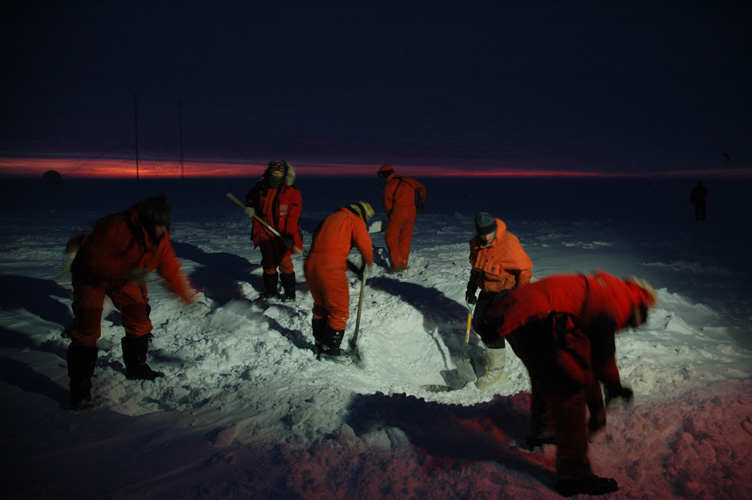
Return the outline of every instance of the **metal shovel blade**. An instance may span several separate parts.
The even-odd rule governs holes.
[[[476,376],[475,371],[470,359],[464,358],[457,361],[456,363],[458,374],[463,386],[470,382],[474,382],[476,380]]]
[[[383,221],[378,220],[380,221],[376,221],[372,222],[368,228],[368,232],[371,234],[379,233],[384,232],[384,226]]]
[[[445,392],[463,389],[470,381],[474,382],[476,378],[475,370],[470,360],[467,356],[467,350],[469,343],[469,337],[472,319],[472,313],[468,304],[468,316],[464,342],[463,355],[461,359],[455,361],[456,370],[441,372],[446,382],[446,385],[439,384],[423,385],[421,387],[430,392]]]
[[[463,385],[475,380],[476,379],[474,367],[472,365],[470,361],[467,357],[467,351],[472,321],[472,312],[468,303],[468,313],[465,336],[464,343],[463,355],[462,359],[456,361],[457,368],[459,377]]]

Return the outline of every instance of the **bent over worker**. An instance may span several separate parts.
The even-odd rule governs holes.
[[[635,279],[621,279],[598,270],[593,275],[577,274],[551,276],[513,290],[488,310],[482,319],[480,333],[487,345],[504,337],[528,370],[531,382],[531,445],[554,442],[557,447],[556,456],[557,492],[566,496],[582,493],[593,495],[616,491],[619,487],[614,479],[597,477],[593,474],[587,454],[589,434],[605,426],[605,413],[600,383],[605,385],[607,403],[616,398],[632,399],[632,390],[622,386],[615,358],[615,333],[627,327],[635,328],[647,321],[648,308],[657,304],[655,292],[648,283]]]
[[[340,348],[349,315],[349,284],[346,274],[348,267],[347,258],[353,246],[357,247],[362,257],[364,267],[373,268],[373,249],[371,240],[365,224],[374,214],[373,208],[366,202],[359,201],[346,207],[342,207],[324,219],[315,230],[309,253],[304,262],[304,268],[307,285],[314,300],[312,326],[317,354],[335,357],[341,354]]]
[[[388,274],[400,273],[408,268],[410,247],[417,211],[423,211],[426,195],[426,188],[414,178],[403,176],[397,176],[391,165],[382,165],[376,174],[385,182],[382,192],[382,201],[388,220],[384,236],[392,264],[387,270]]]
[[[171,210],[164,196],[143,200],[126,211],[112,214],[99,220],[91,233],[71,239],[65,250],[70,254],[75,253],[71,268],[72,277],[74,322],[70,333],[71,343],[67,351],[68,371],[70,382],[71,407],[75,410],[91,407],[91,381],[98,353],[97,342],[101,335],[101,320],[105,295],[120,312],[125,333],[121,341],[127,379],[152,380],[164,374],[154,370],[145,362],[152,328],[147,287],[144,276],[155,269],[164,280],[168,288],[188,304],[196,300],[198,293],[184,273],[170,243]]]
[[[295,172],[291,164],[281,160],[273,160],[254,186],[245,196],[246,212],[250,218],[256,216],[263,220],[268,227],[254,219],[251,236],[254,246],[261,248],[264,290],[263,298],[272,298],[277,296],[278,283],[280,279],[284,290],[284,301],[291,301],[296,299],[296,279],[291,255],[295,248],[303,248],[300,226],[300,220],[302,208],[302,197],[300,191],[294,186]],[[281,237],[273,233],[269,227],[278,232]]]
[[[518,238],[512,233],[508,231],[505,222],[482,211],[475,218],[476,235],[470,240],[470,253],[469,260],[472,267],[466,293],[466,300],[469,305],[475,304],[473,326],[477,333],[479,323],[485,311],[512,290],[531,281],[533,263],[522,247]],[[509,380],[505,370],[506,352],[504,338],[500,338],[490,345],[485,345],[486,368],[484,376],[477,379],[475,384],[478,389],[488,390]],[[476,299],[476,292],[479,288],[481,293]]]

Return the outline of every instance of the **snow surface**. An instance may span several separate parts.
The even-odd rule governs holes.
[[[688,197],[695,180],[647,181],[456,180],[427,179],[427,210],[418,217],[409,270],[398,277],[384,274],[387,255],[382,234],[373,234],[377,265],[367,282],[359,333],[362,367],[315,360],[310,326],[312,301],[302,277],[302,259],[296,255],[298,301],[291,303],[257,301],[262,288],[260,253],[249,244],[249,220],[224,194],[242,197],[253,182],[244,178],[196,182],[66,181],[54,186],[31,180],[2,179],[0,266],[0,406],[2,410],[1,498],[201,499],[206,498],[558,498],[553,490],[555,446],[532,452],[520,448],[528,433],[529,381],[524,367],[510,350],[507,367],[511,380],[496,392],[479,392],[472,384],[447,392],[429,392],[425,385],[458,386],[455,361],[462,357],[467,310],[463,298],[469,272],[467,257],[473,214],[483,209],[505,220],[533,259],[535,279],[558,272],[601,270],[646,278],[657,288],[660,303],[644,327],[617,336],[617,351],[623,382],[636,390],[633,406],[610,408],[607,429],[592,439],[590,455],[596,474],[616,478],[621,488],[612,499],[752,499],[752,360],[749,244],[752,232],[744,201],[750,182],[708,180],[708,222],[696,224]],[[155,276],[150,286],[154,334],[149,363],[168,375],[154,382],[127,381],[123,374],[119,313],[110,307],[104,313],[100,352],[93,382],[96,409],[80,412],[69,410],[63,329],[71,322],[70,280],[60,275],[67,238],[100,218],[157,192],[166,192],[174,207],[173,245],[205,298],[186,308],[162,288]],[[342,180],[298,179],[304,202],[303,227],[306,247],[317,222],[337,207],[364,198],[380,211],[380,183],[370,178]],[[359,283],[353,276],[347,341],[355,325]],[[467,353],[481,374],[483,349],[474,333]]]

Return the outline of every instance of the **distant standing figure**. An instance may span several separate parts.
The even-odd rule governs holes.
[[[696,221],[705,221],[705,199],[709,191],[703,186],[703,181],[698,179],[696,186],[692,189],[690,197],[690,202],[694,205]]]
[[[423,211],[426,195],[426,188],[414,178],[396,175],[391,165],[382,165],[376,174],[385,182],[382,193],[384,209],[388,218],[387,225],[384,236],[392,264],[387,270],[388,274],[400,273],[408,268],[410,247],[417,211]]]
[[[365,267],[371,268],[373,264],[373,247],[366,225],[375,212],[369,203],[360,201],[339,209],[324,219],[315,229],[309,253],[304,262],[304,269],[306,281],[314,302],[313,311],[312,327],[316,353],[335,358],[341,354],[340,347],[349,317],[349,284],[346,274],[348,267],[348,255],[354,245],[360,253]]]
[[[106,295],[121,314],[125,335],[121,340],[127,379],[151,380],[164,375],[154,370],[145,362],[152,328],[146,278],[149,272],[156,270],[165,281],[168,288],[188,304],[196,300],[198,293],[184,273],[170,243],[171,210],[164,196],[144,200],[125,211],[109,215],[99,220],[91,233],[73,238],[68,242],[66,253],[75,254],[71,267],[72,278],[74,323],[70,333],[71,343],[67,351],[68,371],[70,382],[71,407],[75,410],[91,408],[91,381],[98,354],[97,341],[101,335],[101,319]]]
[[[250,218],[258,217],[280,234],[281,238],[268,229],[265,225],[254,219],[252,227],[251,238],[255,247],[259,247],[262,255],[263,281],[265,290],[262,298],[272,298],[277,296],[278,283],[281,279],[285,301],[295,300],[296,296],[295,287],[296,281],[293,262],[291,256],[295,248],[303,248],[300,226],[300,220],[302,208],[302,197],[300,191],[294,186],[295,172],[291,164],[281,160],[273,160],[254,186],[245,196],[246,212]]]
[[[476,235],[470,240],[470,263],[472,267],[466,293],[466,300],[469,305],[475,304],[473,325],[477,333],[480,321],[487,308],[505,296],[511,290],[521,285],[527,284],[531,281],[533,263],[522,247],[517,237],[507,230],[506,224],[501,220],[493,217],[484,211],[475,216]],[[505,342],[504,338],[500,338],[486,347],[486,373],[475,382],[477,389],[486,390],[505,382],[509,379],[504,369],[506,357]],[[480,294],[476,299],[476,292],[480,287]]]
[[[505,337],[528,371],[531,382],[531,438],[527,441],[530,446],[553,442],[557,447],[556,456],[557,492],[566,497],[580,493],[595,495],[616,491],[619,487],[614,479],[594,476],[587,454],[589,435],[605,426],[606,417],[600,383],[605,383],[607,403],[616,398],[632,400],[632,390],[622,386],[615,358],[615,332],[628,327],[634,328],[646,322],[648,309],[657,303],[655,291],[647,282],[635,279],[621,279],[598,270],[593,275],[577,274],[555,275],[512,290],[502,300],[491,306],[484,316],[480,332],[486,345]]]

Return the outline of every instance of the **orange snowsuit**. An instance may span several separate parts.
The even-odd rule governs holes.
[[[599,270],[593,275],[576,274],[552,276],[513,290],[500,301],[487,310],[482,320],[484,341],[489,342],[504,336],[527,368],[531,381],[531,430],[534,437],[546,437],[553,430],[557,451],[556,469],[559,476],[584,477],[592,474],[587,452],[588,442],[587,409],[594,419],[594,412],[602,411],[605,420],[600,382],[609,387],[621,387],[615,356],[615,332],[629,326],[637,326],[646,320],[647,308],[655,304],[654,295],[633,281],[620,279]]]
[[[472,267],[470,278],[483,292],[498,292],[504,290],[511,290],[517,286],[529,283],[532,277],[533,262],[523,249],[518,238],[507,230],[506,224],[499,219],[494,219],[496,223],[496,232],[494,240],[485,247],[482,240],[476,236],[470,240],[470,255],[469,260]]]
[[[475,331],[479,333],[482,327],[480,323],[484,311],[492,304],[499,300],[509,291],[520,285],[528,284],[531,280],[533,263],[522,247],[519,240],[515,235],[507,231],[506,223],[495,217],[496,229],[494,240],[487,244],[477,235],[470,240],[470,252],[469,261],[472,267],[467,290],[475,294],[475,289],[480,288],[481,293],[477,300],[474,312],[472,325]],[[505,341],[501,340],[492,347],[497,348],[504,348]]]
[[[307,284],[314,301],[313,312],[313,319],[326,319],[329,326],[335,330],[344,330],[349,316],[349,283],[346,275],[347,265],[347,258],[353,246],[357,247],[365,264],[369,266],[373,266],[373,250],[372,243],[363,219],[346,207],[342,207],[324,219],[315,230],[309,253],[304,262],[304,271]]]
[[[416,194],[418,198],[417,203],[421,206],[425,203],[426,191],[424,186],[414,178],[397,176],[393,171],[388,176],[382,192],[383,204],[388,220],[384,236],[393,266],[397,268],[408,268],[410,247],[416,216]]]
[[[152,324],[149,317],[148,293],[145,278],[149,272],[156,270],[165,281],[167,287],[188,304],[195,299],[196,291],[183,271],[169,240],[169,231],[155,244],[139,220],[139,203],[127,211],[109,215],[99,220],[91,233],[78,237],[67,244],[69,252],[80,246],[71,267],[72,271],[74,324],[70,333],[72,340],[71,346],[95,346],[101,335],[101,319],[105,296],[109,296],[113,304],[121,313],[123,327],[129,336],[139,337],[152,332]]]

